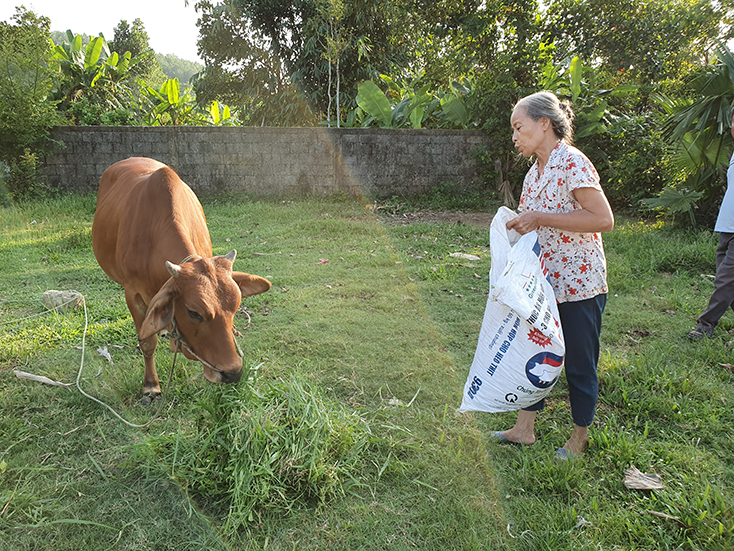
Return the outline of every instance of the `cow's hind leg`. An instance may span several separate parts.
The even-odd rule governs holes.
[[[158,342],[158,335],[155,334],[145,339],[138,341],[139,347],[144,357],[145,371],[143,383],[143,404],[148,404],[161,394],[159,380],[155,366],[155,353]],[[147,311],[147,306],[138,294],[131,295],[126,292],[125,298],[134,321],[137,333],[139,333],[141,327]]]

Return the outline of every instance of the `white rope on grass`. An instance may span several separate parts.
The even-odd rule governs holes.
[[[88,328],[88,316],[85,297],[81,294],[85,323],[82,337],[81,356],[80,365],[76,380],[76,387],[82,395],[106,408],[123,423],[134,428],[145,428],[158,419],[166,400],[170,387],[178,353],[179,343],[185,346],[193,353],[180,336],[176,337],[177,344],[175,348],[173,360],[165,390],[158,409],[152,418],[144,424],[136,424],[126,420],[121,415],[105,402],[85,392],[81,387],[80,382],[83,369],[86,346],[86,336]],[[58,383],[47,378],[21,372],[16,370],[16,376],[59,386],[71,386],[71,383]],[[41,316],[60,309],[60,308],[77,300],[75,298],[48,311],[8,322],[0,323],[0,325],[19,322]],[[251,321],[249,313],[245,310],[243,314],[247,315],[248,323],[243,329],[249,328]],[[236,339],[234,338],[238,353],[243,358],[243,354]],[[213,369],[218,370],[197,356],[201,362]],[[11,302],[32,302],[30,301],[13,301]],[[238,334],[233,326],[233,333]],[[259,368],[261,364],[254,369]],[[4,301],[2,303],[11,301]]]
[[[115,416],[126,425],[135,428],[147,428],[151,423],[157,419],[162,409],[169,390],[173,374],[177,352],[174,353],[174,357],[167,384],[165,393],[160,405],[154,416],[150,420],[143,424],[137,424],[127,421],[110,406],[101,400],[87,393],[81,388],[80,383],[84,363],[85,347],[85,341],[88,325],[88,321],[86,303],[85,299],[82,294],[82,303],[84,308],[85,324],[82,339],[82,349],[81,362],[76,381],[76,385],[80,393],[91,400],[105,407]]]
[[[76,301],[78,299],[74,298],[52,309],[35,314],[30,315],[26,317],[21,318],[2,322],[0,322],[0,326],[24,321],[32,319],[49,314],[50,312],[59,311],[64,306],[71,303]],[[0,305],[7,303],[21,303],[36,302],[36,300],[6,300],[1,302],[0,301]]]
[[[127,425],[134,428],[146,428],[153,422],[158,419],[166,400],[167,395],[170,387],[177,357],[177,352],[174,353],[173,363],[170,371],[165,393],[155,414],[149,421],[143,424],[135,424],[124,419],[121,415],[105,402],[89,394],[82,389],[80,384],[84,363],[86,344],[85,344],[88,327],[88,315],[86,305],[86,300],[83,294],[80,293],[84,310],[84,318],[85,320],[82,338],[81,355],[81,361],[75,384],[81,394],[91,400],[107,408],[114,416]],[[28,320],[48,314],[52,312],[59,311],[64,306],[78,300],[76,297],[58,306],[47,311],[22,318],[0,323],[0,325],[4,325],[12,323],[17,323]],[[15,370],[15,374],[19,378],[29,379],[57,386],[71,386],[73,383],[58,383],[47,378],[30,374]],[[12,301],[4,301],[0,302],[2,304],[9,302],[36,302],[34,301],[27,301],[16,300]]]

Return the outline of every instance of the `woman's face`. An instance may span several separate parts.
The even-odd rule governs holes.
[[[525,108],[521,105],[517,105],[513,111],[511,118],[511,123],[513,130],[513,135],[512,139],[515,147],[524,157],[530,157],[536,155],[539,147],[544,143],[546,137],[545,134],[550,125],[550,120],[543,116],[540,120],[535,121],[526,115]]]

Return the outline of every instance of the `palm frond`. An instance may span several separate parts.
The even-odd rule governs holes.
[[[641,200],[644,205],[653,210],[661,210],[667,215],[673,215],[677,213],[688,213],[692,224],[695,223],[694,212],[696,201],[702,197],[703,193],[688,190],[684,188],[680,190],[667,185],[660,193],[658,197]]]

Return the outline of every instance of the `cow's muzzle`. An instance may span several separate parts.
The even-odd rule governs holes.
[[[225,371],[213,365],[197,354],[193,349],[186,341],[178,329],[175,317],[168,337],[174,340],[175,344],[174,350],[182,350],[187,358],[197,360],[214,373],[209,377],[205,370],[205,376],[209,381],[217,383],[235,383],[240,380],[242,373],[242,368],[235,372]],[[234,341],[239,357],[242,358],[243,354],[233,334]]]
[[[226,372],[220,372],[220,376],[221,382],[226,384],[237,383],[240,379],[242,375],[242,370],[234,373]]]

